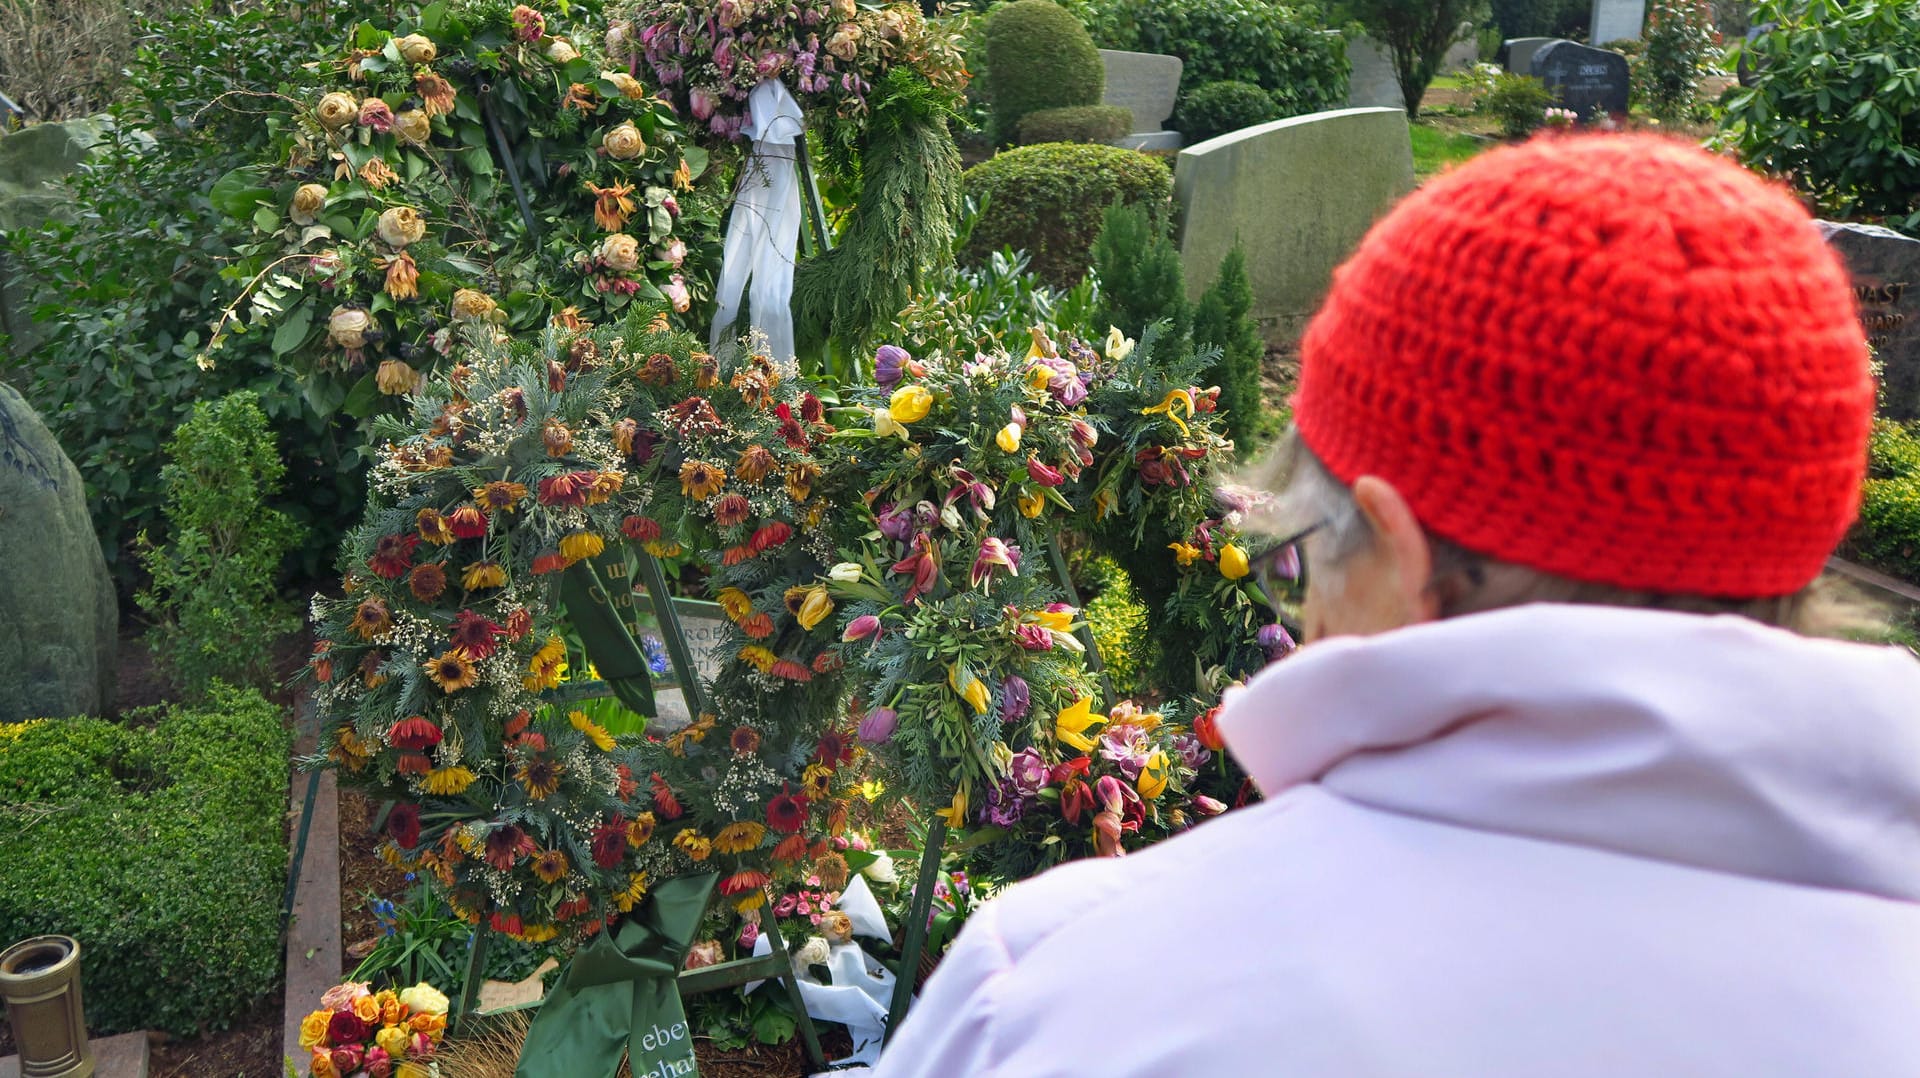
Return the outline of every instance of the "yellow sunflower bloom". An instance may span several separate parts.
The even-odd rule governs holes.
[[[757,848],[764,838],[766,831],[764,825],[751,821],[737,821],[724,826],[713,839],[713,847],[715,851],[724,854],[735,854],[747,852]]]
[[[717,493],[726,486],[727,472],[717,464],[696,460],[688,460],[680,467],[679,474],[682,492],[685,497],[703,500]]]
[[[644,872],[635,872],[630,877],[629,884],[625,889],[613,896],[613,901],[622,912],[630,912],[648,891],[648,875]]]
[[[432,769],[422,780],[421,786],[427,793],[440,796],[448,796],[460,794],[477,780],[475,773],[464,767],[455,766]]]
[[[601,726],[590,719],[584,712],[576,710],[570,712],[568,716],[570,722],[575,729],[583,732],[592,743],[603,752],[611,752],[615,746],[614,738]]]
[[[769,649],[755,645],[749,645],[741,649],[738,654],[739,659],[750,664],[762,674],[770,674],[777,658]]]
[[[741,589],[734,587],[726,587],[719,592],[717,600],[725,615],[731,620],[737,623],[752,614],[752,605],[750,597]]]
[[[597,556],[605,550],[605,543],[603,537],[591,532],[577,532],[562,537],[559,542],[559,550],[563,557],[575,562]]]

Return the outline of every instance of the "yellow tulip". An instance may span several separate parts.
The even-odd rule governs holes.
[[[1054,632],[1070,632],[1073,621],[1073,611],[1069,610],[1054,611],[1042,610],[1032,611],[1032,616],[1036,623]]]
[[[1046,337],[1044,327],[1037,325],[1030,329],[1031,344],[1026,359],[1031,360],[1053,357],[1057,355],[1053,342]]]
[[[1157,798],[1166,791],[1169,780],[1169,760],[1164,751],[1156,750],[1148,758],[1138,778],[1137,789],[1141,796],[1150,800]]]
[[[1031,519],[1039,516],[1043,510],[1047,500],[1044,495],[1038,492],[1030,494],[1023,493],[1016,496],[1016,502],[1019,512],[1024,516]]]
[[[1054,373],[1049,367],[1042,365],[1036,365],[1029,369],[1027,376],[1027,384],[1030,389],[1039,392],[1047,391]]]
[[[807,589],[807,594],[801,605],[796,618],[802,628],[810,631],[835,609],[824,585]]]
[[[949,665],[949,685],[961,698],[973,708],[976,714],[983,714],[989,709],[990,697],[986,684],[969,672],[964,672],[957,664]]]
[[[967,792],[964,787],[956,790],[950,808],[937,810],[936,815],[942,818],[949,828],[958,829],[964,826],[967,814],[968,802]]]
[[[933,394],[921,385],[905,385],[896,390],[890,398],[888,408],[892,420],[899,424],[909,424],[925,418],[930,412],[933,402]]]
[[[998,447],[1009,454],[1018,451],[1021,442],[1022,432],[1021,426],[1010,422],[997,433],[995,440]]]
[[[1250,566],[1246,553],[1236,545],[1230,543],[1222,546],[1218,558],[1218,565],[1221,573],[1227,580],[1238,580],[1249,574]]]
[[[1094,716],[1091,711],[1092,699],[1088,697],[1080,699],[1058,713],[1056,719],[1055,735],[1057,740],[1082,752],[1091,752],[1095,747],[1095,740],[1086,733],[1092,726],[1104,722],[1105,718]]]
[[[1105,353],[1108,359],[1117,362],[1124,360],[1129,356],[1135,347],[1135,343],[1132,339],[1128,338],[1116,327],[1111,327],[1105,343]]]

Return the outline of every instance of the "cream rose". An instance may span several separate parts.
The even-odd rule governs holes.
[[[371,318],[367,310],[342,306],[334,309],[329,316],[328,331],[330,339],[342,349],[356,350],[364,346],[366,333],[372,326]]]
[[[496,301],[484,293],[470,289],[460,289],[455,293],[452,303],[452,312],[455,319],[468,320],[478,320],[490,317],[498,307]]]
[[[351,124],[358,119],[360,112],[359,102],[350,94],[335,91],[323,96],[316,109],[318,118],[324,127],[330,130],[338,130]]]
[[[403,141],[423,145],[429,141],[432,135],[432,126],[431,119],[425,111],[418,109],[403,110],[395,116],[394,131]]]
[[[405,206],[398,206],[387,209],[378,220],[376,231],[381,240],[397,250],[423,239],[426,229],[425,220],[415,209]]]
[[[603,144],[608,155],[617,160],[630,160],[638,157],[645,153],[647,148],[644,138],[631,121],[626,121],[607,131]]]
[[[864,35],[860,27],[852,23],[845,23],[835,30],[825,45],[829,53],[844,61],[853,61],[857,54],[860,41]]]
[[[403,58],[410,64],[427,64],[437,58],[437,45],[423,34],[413,33],[401,38],[395,43]]]
[[[402,395],[412,392],[421,380],[419,374],[407,363],[393,358],[381,362],[375,374],[376,386],[383,395]]]
[[[425,982],[421,982],[410,988],[402,990],[399,994],[399,1001],[408,1006],[413,1013],[446,1014],[450,1002],[447,996]]]
[[[613,57],[623,55],[628,33],[626,25],[622,23],[615,23],[606,30],[604,41],[606,52]]]
[[[295,192],[289,205],[289,215],[294,223],[303,227],[314,224],[326,203],[329,190],[325,185],[314,183],[302,184]]]
[[[611,269],[624,273],[631,272],[639,267],[640,249],[637,239],[631,235],[617,233],[604,238],[599,247],[597,254],[599,260]]]
[[[628,73],[616,72],[603,72],[601,77],[614,84],[617,90],[625,97],[632,100],[640,100],[646,96],[645,86],[637,79]]]
[[[563,65],[577,59],[579,54],[573,45],[565,39],[555,38],[548,43],[544,50],[544,54],[547,60],[556,65]]]
[[[832,0],[831,11],[834,17],[841,20],[848,20],[853,18],[857,10],[856,0]]]

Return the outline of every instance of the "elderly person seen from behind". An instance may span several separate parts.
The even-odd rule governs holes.
[[[1071,864],[1013,888],[972,918],[879,1065],[880,1076],[1236,1076],[1920,1076],[1920,662],[1904,650],[1813,639],[1815,579],[1855,515],[1875,392],[1846,275],[1788,194],[1695,148],[1645,137],[1549,138],[1487,154],[1408,196],[1345,264],[1305,337],[1295,433],[1275,472],[1275,531],[1295,536],[1307,567],[1304,648],[1229,697],[1219,727],[1267,799],[1125,859]]]

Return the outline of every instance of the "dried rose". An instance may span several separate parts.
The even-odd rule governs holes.
[[[385,395],[402,395],[413,391],[421,381],[419,373],[406,363],[399,360],[389,359],[381,362],[375,374],[376,387]]]
[[[544,18],[540,13],[525,5],[519,5],[512,9],[510,16],[514,28],[513,35],[517,40],[524,42],[536,42],[546,35]]]
[[[378,221],[376,231],[381,240],[395,249],[401,249],[422,239],[426,229],[425,220],[416,209],[406,206],[396,206],[385,210]]]
[[[345,349],[354,350],[364,346],[366,333],[372,326],[372,318],[365,309],[341,306],[334,309],[329,316],[328,331],[330,339],[337,345]]]
[[[396,45],[403,58],[410,64],[427,64],[437,58],[437,47],[433,41],[422,34],[415,33],[404,36],[397,41]]]
[[[856,58],[863,32],[855,23],[845,23],[835,30],[825,46],[830,54],[844,61],[851,61]]]
[[[632,236],[622,233],[606,236],[601,243],[596,254],[598,259],[610,269],[623,273],[631,272],[638,268],[640,257],[639,242]]]
[[[851,19],[855,16],[857,9],[856,0],[832,0],[831,11],[834,17],[843,21]]]
[[[687,247],[683,240],[674,238],[658,247],[656,253],[659,260],[667,263],[674,268],[679,268],[684,262],[687,256]]]
[[[645,87],[638,80],[626,72],[610,71],[601,73],[601,78],[612,83],[623,96],[632,100],[640,100],[646,96]]]
[[[293,195],[289,209],[289,215],[294,223],[304,227],[315,223],[327,200],[328,190],[326,186],[314,183],[300,185]]]
[[[371,96],[362,101],[357,117],[359,124],[380,133],[389,133],[393,130],[394,115],[390,107],[380,98]]]
[[[662,294],[667,298],[676,313],[686,313],[691,308],[691,293],[681,274],[674,274],[667,285],[662,288]]]
[[[458,289],[455,294],[452,303],[452,312],[455,319],[468,320],[478,320],[490,317],[498,307],[496,301],[486,294],[470,289]]]
[[[617,160],[630,160],[638,157],[646,152],[647,146],[640,132],[631,121],[626,121],[609,130],[604,137],[603,146],[608,155]]]
[[[556,38],[549,42],[544,51],[545,58],[550,62],[557,65],[563,65],[578,58],[579,53],[571,43],[564,39]]]
[[[431,117],[422,109],[408,109],[397,114],[394,123],[394,132],[404,142],[416,144],[425,144],[430,140],[432,133]]]
[[[327,94],[320,100],[316,110],[318,118],[322,125],[330,130],[338,130],[351,124],[359,117],[360,105],[350,94],[335,91]]]

